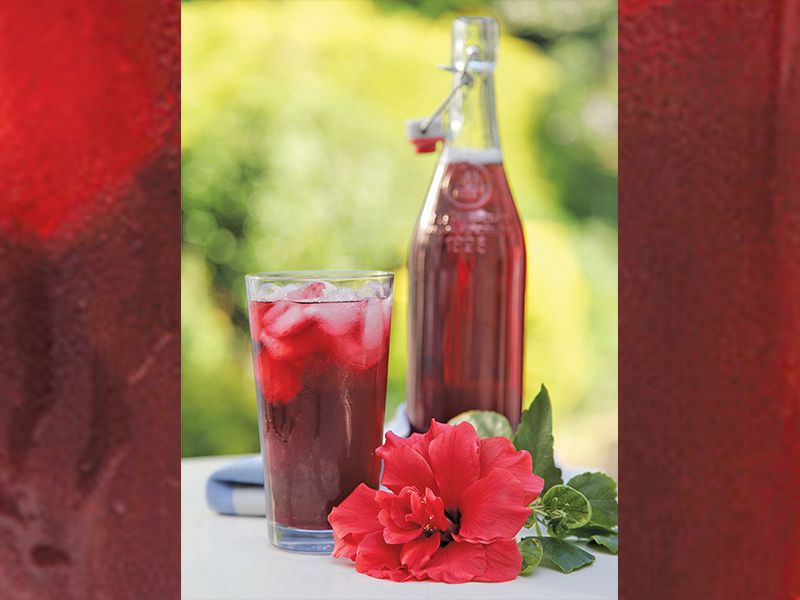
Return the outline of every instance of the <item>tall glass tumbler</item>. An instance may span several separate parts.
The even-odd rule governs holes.
[[[251,274],[246,276],[253,358],[258,403],[260,444],[264,468],[269,539],[278,548],[299,552],[330,553],[334,545],[327,517],[332,507],[341,502],[361,482],[377,489],[381,464],[374,450],[381,444],[385,407],[393,283],[393,273],[374,271],[299,271]]]

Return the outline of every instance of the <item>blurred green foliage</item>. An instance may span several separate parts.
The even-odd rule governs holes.
[[[525,224],[529,261],[525,367],[526,397],[529,401],[544,380],[554,401],[557,450],[567,463],[590,463],[614,472],[616,440],[616,69],[614,4],[603,0],[576,2],[501,0],[493,3],[396,0],[378,2],[333,0],[318,2],[189,2],[182,6],[182,142],[183,230],[182,291],[182,404],[184,456],[258,451],[258,438],[242,274],[254,271],[312,268],[377,268],[397,272],[391,348],[387,418],[405,397],[407,275],[404,264],[408,242],[435,163],[435,155],[415,155],[404,137],[403,120],[427,114],[449,91],[451,78],[434,67],[449,60],[450,22],[456,9],[498,17],[504,30],[496,78],[499,125],[508,175]],[[565,16],[562,4],[581,6]]]

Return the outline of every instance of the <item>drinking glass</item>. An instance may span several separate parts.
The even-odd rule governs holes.
[[[298,271],[247,274],[246,282],[259,418],[259,436],[264,469],[269,540],[279,548],[297,552],[330,553],[334,545],[327,517],[332,507],[343,501],[360,482],[377,489],[381,463],[374,450],[382,443],[394,274],[380,271]]]

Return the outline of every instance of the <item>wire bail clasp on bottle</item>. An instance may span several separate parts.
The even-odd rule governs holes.
[[[453,73],[459,78],[448,95],[429,117],[422,119],[411,119],[406,121],[406,132],[410,142],[414,144],[416,153],[429,153],[435,151],[437,142],[443,141],[445,137],[442,124],[442,115],[460,90],[465,87],[470,88],[474,81],[473,75],[469,72],[470,64],[472,57],[478,54],[479,50],[476,46],[470,46],[467,50],[468,59],[459,67],[452,65],[438,65],[439,69]]]

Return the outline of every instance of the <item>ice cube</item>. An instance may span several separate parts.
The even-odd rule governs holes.
[[[356,291],[350,288],[335,288],[327,292],[324,298],[325,302],[335,303],[342,302],[352,302],[357,300],[358,298]]]
[[[385,333],[388,336],[390,333],[391,327],[392,305],[392,301],[391,297],[382,300],[382,306],[384,323]]]
[[[377,351],[380,347],[384,340],[385,333],[383,307],[382,305],[383,301],[377,298],[368,298],[366,301],[366,306],[364,310],[364,318],[362,338],[362,343],[365,350],[369,353]]]
[[[286,295],[286,290],[277,284],[269,282],[269,283],[261,284],[255,292],[253,300],[262,302],[276,302],[283,299]]]
[[[318,301],[324,298],[326,294],[336,289],[328,282],[319,281],[306,284],[297,289],[292,291],[287,294],[286,299],[299,302],[308,301]]]
[[[292,399],[300,390],[302,386],[301,374],[293,361],[281,361],[270,359],[266,353],[260,353],[256,365],[256,377],[263,398],[272,403],[285,403]]]
[[[315,347],[315,336],[310,330],[306,330],[300,335],[280,338],[276,337],[272,337],[265,331],[261,333],[259,340],[262,346],[273,359],[280,361],[290,360],[304,357],[314,351]]]
[[[270,337],[282,337],[298,333],[313,323],[314,319],[314,314],[307,311],[307,307],[288,301],[284,300],[279,302],[269,311],[263,316],[263,322],[265,330]]]
[[[358,323],[360,316],[360,305],[364,303],[343,301],[331,301],[320,304],[315,307],[315,312],[319,326],[324,332],[331,336],[340,336],[345,334],[354,328]]]
[[[385,292],[382,282],[371,280],[364,283],[359,289],[357,293],[360,299],[369,298],[381,298],[385,297]]]

